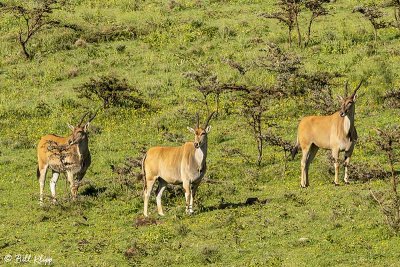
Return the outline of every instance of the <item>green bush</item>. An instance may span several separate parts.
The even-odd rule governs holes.
[[[120,79],[113,75],[105,75],[98,78],[92,78],[87,82],[80,86],[75,88],[75,91],[78,92],[79,97],[83,97],[92,100],[98,99],[102,101],[103,108],[108,108],[112,106],[127,106],[135,108],[135,109],[149,106],[141,98],[138,90],[127,83],[126,79]]]

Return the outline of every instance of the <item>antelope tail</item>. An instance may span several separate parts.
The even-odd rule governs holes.
[[[298,152],[299,146],[299,144],[298,139],[295,145],[292,149],[291,152],[291,157],[293,161],[294,158]]]
[[[145,191],[147,188],[146,178],[145,165],[145,161],[147,156],[147,152],[142,161],[142,171],[141,175],[143,180],[143,190]],[[140,177],[139,175],[138,179]]]
[[[37,176],[37,179],[39,179],[40,175],[39,166],[37,169],[37,174],[36,172]]]

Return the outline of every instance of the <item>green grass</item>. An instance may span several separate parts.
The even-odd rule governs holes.
[[[166,216],[157,218],[154,194],[150,204],[151,217],[160,221],[157,225],[135,226],[136,220],[142,216],[141,183],[132,178],[130,188],[123,184],[119,176],[111,171],[110,165],[120,165],[129,157],[138,157],[143,146],[147,148],[156,145],[181,145],[168,139],[156,127],[165,126],[172,133],[190,141],[192,137],[185,127],[194,124],[194,115],[197,110],[205,117],[204,106],[197,100],[202,98],[183,74],[206,66],[223,81],[246,81],[221,61],[222,57],[248,63],[261,55],[266,42],[274,42],[284,49],[289,49],[285,28],[276,21],[261,19],[258,13],[274,10],[273,1],[198,1],[192,0],[178,1],[182,6],[170,9],[169,1],[106,1],[84,0],[75,2],[73,11],[61,10],[56,15],[66,21],[78,23],[86,30],[81,36],[65,29],[43,31],[32,42],[36,57],[31,61],[24,60],[15,39],[18,27],[13,17],[3,14],[0,18],[0,175],[0,264],[5,255],[27,254],[51,256],[54,266],[277,266],[397,266],[400,255],[399,237],[391,234],[378,207],[369,195],[369,186],[378,191],[388,187],[387,181],[373,181],[369,184],[354,182],[350,185],[336,187],[332,185],[333,177],[328,171],[329,164],[324,151],[320,151],[310,168],[310,188],[300,190],[300,165],[298,156],[284,168],[283,154],[278,148],[266,147],[262,167],[255,166],[256,148],[250,129],[237,113],[239,107],[230,95],[223,95],[221,115],[211,122],[207,177],[218,183],[203,183],[199,189],[195,216],[184,215],[184,196],[166,192],[163,200]],[[327,71],[344,73],[334,90],[335,96],[342,93],[344,81],[349,79],[353,87],[363,77],[369,77],[356,106],[356,124],[360,139],[352,158],[352,162],[377,163],[386,168],[384,156],[367,141],[377,127],[400,123],[399,110],[388,108],[378,99],[387,89],[399,87],[399,31],[394,29],[380,30],[378,44],[373,44],[373,30],[367,21],[350,11],[362,1],[339,0],[329,5],[331,15],[317,19],[313,27],[312,45],[303,49],[294,46],[291,50],[302,57],[304,72]],[[125,78],[142,92],[151,109],[137,110],[116,107],[101,111],[91,125],[98,130],[90,135],[92,163],[84,179],[91,183],[80,188],[77,202],[70,201],[65,177],[61,176],[56,190],[60,200],[59,205],[51,205],[47,180],[45,207],[38,206],[39,187],[36,177],[36,145],[41,136],[50,133],[68,135],[67,123],[76,123],[85,110],[94,110],[100,103],[78,98],[74,88],[94,77],[112,73]],[[302,116],[321,112],[310,108],[307,97],[272,102],[267,115],[280,126],[275,130],[287,140],[295,140],[297,124]],[[101,40],[81,48],[73,45],[79,37],[95,36],[113,26],[136,28],[137,36],[131,39],[119,38],[109,41]],[[258,69],[248,72],[247,83],[267,83],[273,79],[270,73]],[[266,204],[243,205],[250,196],[265,200]],[[249,156],[249,163],[242,156],[230,153],[234,148]],[[305,12],[299,19],[304,30],[309,14]],[[122,44],[126,47],[124,51],[117,51]],[[222,210],[225,203],[233,204]],[[387,17],[393,16],[388,8]],[[131,247],[130,257],[125,255]]]

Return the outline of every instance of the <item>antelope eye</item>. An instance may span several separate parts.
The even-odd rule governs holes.
[[[205,135],[205,132],[202,132],[201,134],[202,136]]]

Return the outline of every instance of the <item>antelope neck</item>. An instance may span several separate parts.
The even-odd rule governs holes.
[[[204,142],[202,145],[197,148],[195,148],[195,154],[194,152],[195,159],[201,170],[203,167],[206,159],[207,153],[207,142]]]
[[[352,128],[354,128],[354,118],[355,108],[354,105],[344,117],[342,117],[343,125],[344,132],[346,136],[350,136],[348,135],[352,132]]]

